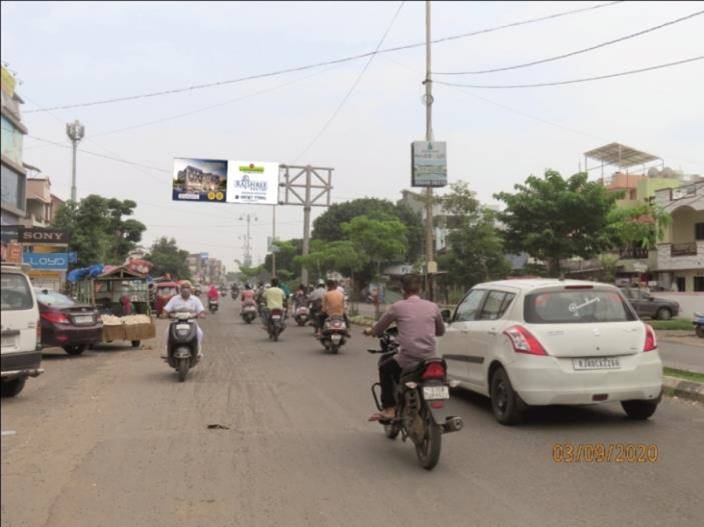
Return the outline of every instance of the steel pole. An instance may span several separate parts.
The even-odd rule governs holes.
[[[272,218],[273,216],[272,239],[272,277],[276,277],[276,253],[274,249],[274,244],[276,240],[276,205],[273,205],[273,211]]]
[[[71,199],[75,204],[77,201],[76,175],[77,148],[77,140],[73,139],[72,142],[72,174],[71,195]]]
[[[425,4],[426,18],[426,70],[425,83],[426,123],[426,141],[433,141],[432,118],[432,103],[431,56],[431,5],[430,0],[426,0]],[[426,191],[426,278],[427,282],[426,287],[429,300],[433,301],[433,288],[432,277],[430,273],[430,266],[434,259],[433,234],[433,189],[429,186]]]
[[[309,254],[310,242],[310,226],[311,204],[311,167],[307,166],[305,170],[306,182],[304,208],[304,231],[302,253],[304,257]],[[301,273],[301,279],[302,283],[308,285],[308,269],[304,266],[302,266]]]

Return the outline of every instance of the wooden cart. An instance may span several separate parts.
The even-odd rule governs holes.
[[[138,347],[142,340],[150,339],[156,337],[156,331],[154,321],[149,315],[130,315],[119,317],[103,315],[103,331],[102,338],[103,342],[109,343],[113,341],[130,341],[133,347]]]

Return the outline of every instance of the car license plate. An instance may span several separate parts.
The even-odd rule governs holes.
[[[73,316],[75,324],[92,324],[93,322],[93,316],[91,315],[81,315],[77,316]]]
[[[426,400],[430,400],[449,399],[449,388],[446,386],[423,386],[423,398]]]
[[[599,357],[597,358],[585,358],[573,359],[573,366],[574,370],[587,370],[610,369],[620,369],[620,362],[618,358],[613,358]]]

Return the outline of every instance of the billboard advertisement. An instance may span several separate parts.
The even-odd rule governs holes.
[[[195,201],[274,205],[278,203],[279,173],[279,163],[250,161],[183,158],[175,158],[172,180],[172,201]]]
[[[414,141],[411,146],[412,164],[412,187],[442,187],[447,185],[447,170],[446,143],[438,141]]]
[[[227,178],[228,162],[224,160],[181,158],[175,158],[172,182],[172,201],[192,201],[225,202],[227,189]]]
[[[67,271],[68,266],[69,257],[68,253],[45,253],[25,252],[22,256],[25,264],[29,264],[33,269],[40,270]]]

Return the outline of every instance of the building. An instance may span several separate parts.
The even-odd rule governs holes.
[[[50,223],[53,223],[54,219],[55,219],[58,212],[61,207],[66,201],[53,194],[51,194],[51,208]]]
[[[20,106],[24,102],[15,91],[15,77],[3,66],[1,72],[1,101],[0,176],[1,190],[0,225],[19,225],[26,215],[26,170],[23,164],[23,138],[28,132],[21,119]]]
[[[670,213],[672,220],[661,243],[657,244],[656,272],[659,286],[667,290],[676,290],[682,292],[704,292],[704,181],[700,181],[672,189],[663,189],[655,192],[655,202]]]
[[[23,224],[29,227],[48,227],[54,217],[53,208],[53,203],[51,189],[51,183],[48,177],[42,177],[39,169],[27,164],[23,164],[27,171],[26,190],[26,212]]]
[[[450,231],[446,226],[446,215],[440,198],[433,204],[432,209],[433,219],[435,220],[434,235],[435,252],[441,251],[447,247],[447,235]],[[427,217],[427,212],[426,199],[425,195],[408,190],[401,190],[402,197],[396,204],[407,206],[413,211],[420,215],[424,225]]]

